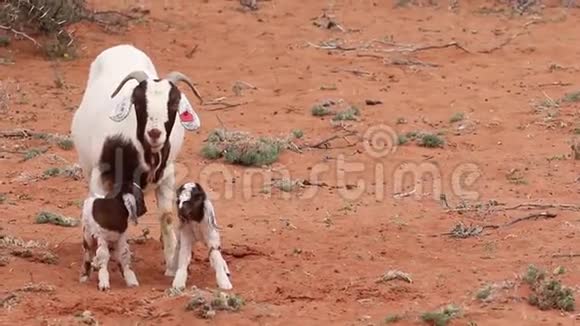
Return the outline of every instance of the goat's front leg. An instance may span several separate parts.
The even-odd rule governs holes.
[[[209,207],[210,214],[206,214],[206,216],[202,222],[196,226],[200,228],[206,245],[209,249],[208,255],[211,266],[215,270],[216,280],[219,287],[226,290],[232,289],[232,285],[230,279],[230,272],[227,264],[220,252],[221,248],[221,244],[219,231],[217,229],[217,225],[213,211],[213,207]],[[207,220],[208,217],[211,220]]]
[[[175,173],[173,163],[168,163],[165,169],[163,178],[159,186],[156,190],[156,196],[158,209],[160,210],[160,236],[163,247],[166,268],[165,275],[169,276],[173,275],[172,261],[175,253],[175,233],[172,226],[172,213],[174,204],[175,190]]]
[[[172,285],[173,288],[181,290],[185,288],[188,274],[188,267],[190,263],[191,259],[192,251],[192,247],[194,240],[194,235],[191,228],[190,224],[185,224],[180,227],[178,232],[179,252],[176,252],[179,256],[177,260],[177,268],[174,279]]]
[[[83,241],[82,249],[83,249],[81,270],[80,281],[82,283],[84,283],[89,279],[92,267],[91,266],[91,259],[92,261],[91,252],[92,248],[87,240],[87,237],[83,234]],[[84,233],[85,232],[85,228],[83,226],[83,233]]]
[[[103,239],[99,237],[98,242],[98,247],[96,251],[95,262],[96,266],[98,269],[98,288],[103,291],[109,289],[110,285],[108,269],[108,264],[110,257],[110,255],[107,242]]]
[[[131,254],[129,246],[127,242],[126,235],[122,235],[119,240],[115,251],[116,259],[119,264],[120,269],[127,286],[130,287],[135,287],[139,286],[137,278],[134,272],[131,267]]]
[[[176,243],[172,260],[171,259],[171,264],[166,269],[165,275],[167,276],[174,277],[178,265],[179,259],[179,255],[181,244],[181,238],[179,234],[179,230],[177,230],[176,233],[177,237],[176,238]],[[181,222],[179,226],[180,227],[182,227]]]

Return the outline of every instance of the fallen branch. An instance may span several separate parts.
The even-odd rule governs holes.
[[[506,223],[500,225],[496,224],[493,224],[481,226],[471,226],[467,227],[461,222],[455,225],[451,231],[439,234],[440,235],[449,235],[458,238],[467,238],[472,236],[476,236],[482,233],[486,229],[498,229],[502,227],[506,227],[523,221],[532,220],[537,220],[540,218],[548,219],[549,218],[554,218],[558,215],[554,213],[544,212],[539,213],[535,213],[522,217],[516,219]]]
[[[484,210],[487,212],[491,212],[506,211],[524,209],[531,210],[535,209],[539,210],[546,209],[558,209],[576,211],[580,211],[580,205],[568,204],[551,204],[529,203],[523,203],[512,206],[503,207],[499,207],[507,205],[504,203],[500,203],[494,200],[489,201],[489,202],[482,205],[478,205],[465,207],[448,208],[445,212],[456,212],[461,213],[473,211],[480,211]],[[447,203],[446,207],[450,207]]]
[[[549,218],[554,218],[558,215],[554,213],[544,212],[540,212],[542,213],[535,213],[522,217],[516,219],[510,222],[503,225],[504,226],[509,226],[519,222],[533,219],[536,220],[540,218],[548,219]]]

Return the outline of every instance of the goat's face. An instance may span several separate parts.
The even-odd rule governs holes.
[[[177,207],[178,215],[181,221],[184,222],[194,221],[199,222],[203,219],[205,211],[205,203],[207,196],[203,188],[197,183],[190,182],[179,187],[176,192],[177,198]]]
[[[138,84],[133,90],[130,99],[130,106],[126,101],[117,106],[110,117],[116,121],[121,121],[129,115],[130,109],[134,106],[137,122],[137,137],[143,145],[153,153],[159,153],[169,139],[177,115],[183,127],[188,130],[196,130],[199,126],[199,120],[193,110],[188,104],[175,84],[178,81],[183,81],[190,86],[196,96],[203,101],[197,90],[186,76],[178,72],[172,72],[163,79],[150,79],[143,71],[135,71],[125,77],[112,95],[112,98],[119,92],[126,82],[132,79],[137,80]]]
[[[134,89],[132,97],[137,121],[137,137],[141,142],[145,142],[143,146],[151,148],[151,152],[156,153],[160,151],[169,137],[175,121],[181,97],[181,94],[175,85],[166,80],[149,80],[141,83]]]

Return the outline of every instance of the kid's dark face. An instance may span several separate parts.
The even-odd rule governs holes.
[[[192,183],[188,183],[180,187],[177,192],[177,202],[179,217],[184,221],[194,221],[199,222],[203,219],[204,213],[204,203],[206,198],[206,194],[200,186]]]

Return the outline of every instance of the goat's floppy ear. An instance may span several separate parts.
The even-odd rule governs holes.
[[[109,118],[114,121],[117,122],[123,121],[128,116],[133,105],[131,96],[126,96],[126,97],[116,100],[118,101],[109,115]]]
[[[200,127],[200,122],[199,118],[186,98],[183,95],[180,100],[178,112],[180,121],[182,125],[186,130],[190,131],[194,131]]]
[[[125,119],[129,114],[131,108],[133,104],[131,95],[126,97],[121,98],[119,103],[117,103],[112,111],[109,116],[113,121],[119,122]],[[148,79],[148,75],[143,71],[137,70],[139,71],[133,71],[126,75],[111,95],[111,98],[115,98],[115,97],[121,90],[126,83],[131,80],[135,80],[140,83]]]

